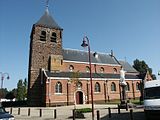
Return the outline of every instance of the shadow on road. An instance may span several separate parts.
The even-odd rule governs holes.
[[[111,116],[111,118],[109,118],[109,115],[107,115],[100,119],[103,120],[131,120],[131,117],[130,112],[126,112],[124,113],[119,113],[121,114],[116,113],[112,113]],[[144,112],[140,111],[142,112],[134,112],[133,115],[133,120],[145,120],[145,117]]]

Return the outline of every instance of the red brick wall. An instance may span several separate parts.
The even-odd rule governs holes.
[[[50,90],[50,95],[51,103],[54,103],[67,102],[67,88],[67,84],[68,80],[51,80],[50,85],[49,92]],[[93,95],[94,101],[105,101],[104,82],[103,80],[94,80],[93,83]],[[119,99],[120,99],[119,85],[119,81],[117,80],[108,80],[108,84],[107,82],[108,88],[108,92],[106,86],[106,100],[108,99],[107,96],[108,93],[110,100]],[[83,95],[87,96],[87,81],[85,80],[83,80],[81,81],[82,85],[82,89],[76,89],[76,87],[74,83],[70,83],[68,89],[68,95],[69,101],[68,102],[73,103],[74,103],[75,99],[74,98],[76,92],[78,91],[82,91],[83,93]],[[127,98],[133,98],[133,94],[132,81],[128,80],[125,81],[128,82],[131,90],[126,92]],[[57,82],[61,82],[62,84],[62,93],[60,94],[55,93],[55,86]],[[136,90],[136,82],[140,82],[138,80],[134,82],[134,91],[135,97],[139,97],[140,95],[140,91],[138,90]],[[94,87],[95,89],[95,84],[97,81],[100,85],[101,91],[99,92],[95,92]],[[116,91],[111,91],[111,84],[113,81],[116,85]],[[89,86],[89,98],[91,102],[90,88]],[[48,101],[48,96],[46,96],[46,101]],[[48,94],[48,92],[45,93]],[[90,84],[89,85],[90,87]],[[48,90],[48,87],[47,88]]]
[[[90,66],[89,65],[87,62],[86,64],[82,63],[68,62],[63,62],[62,70],[60,71],[67,71],[65,72],[70,71],[69,68],[70,65],[73,65],[74,67],[74,71],[73,69],[74,72],[78,71],[82,72],[86,72],[86,66]],[[96,64],[96,67],[97,73],[100,73],[100,68],[103,67],[104,69],[104,73],[114,73],[114,69],[112,68],[116,68],[117,69],[117,73],[119,73],[121,66],[119,65],[114,65],[116,66],[112,65],[100,65]],[[92,64],[91,69],[92,67],[92,71],[94,74],[95,70],[95,64]]]

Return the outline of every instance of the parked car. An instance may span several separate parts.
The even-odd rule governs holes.
[[[0,107],[0,120],[14,120],[14,116],[5,111],[6,110],[2,107]]]

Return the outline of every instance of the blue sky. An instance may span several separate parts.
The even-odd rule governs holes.
[[[56,21],[63,29],[63,48],[82,49],[81,44],[83,36],[87,35],[90,41],[91,50],[99,52],[108,53],[113,50],[116,57],[120,60],[126,60],[132,65],[135,59],[143,60],[153,69],[153,73],[157,75],[158,70],[160,70],[160,53],[159,55],[160,47],[160,4],[160,0],[49,0],[49,11],[52,16]],[[27,78],[28,74],[28,63],[30,36],[31,29],[33,24],[37,22],[44,13],[45,9],[45,0],[0,0],[0,72],[6,72],[10,74],[10,79],[8,80],[5,79],[3,86],[10,90],[16,87],[19,79]]]

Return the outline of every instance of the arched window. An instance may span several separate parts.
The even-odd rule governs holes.
[[[62,93],[62,86],[61,82],[57,82],[55,88],[55,93]]]
[[[100,69],[100,73],[104,73],[104,68],[102,66]]]
[[[57,34],[54,32],[52,32],[51,37],[51,42],[55,42],[56,44],[57,40]]]
[[[136,90],[140,90],[140,83],[137,82],[136,85]]]
[[[127,83],[126,87],[126,91],[130,91],[130,87],[128,82],[125,83]]]
[[[46,41],[46,32],[45,31],[41,31],[40,40],[42,41]]]
[[[117,69],[115,68],[113,68],[113,73],[116,74],[117,73]]]
[[[71,73],[74,69],[74,66],[72,65],[69,66],[69,70]]]
[[[97,82],[96,81],[95,88],[95,92],[100,92],[100,84]]]
[[[111,91],[116,91],[116,85],[113,81],[111,84]]]
[[[86,72],[90,72],[90,67],[88,66],[86,66]]]

